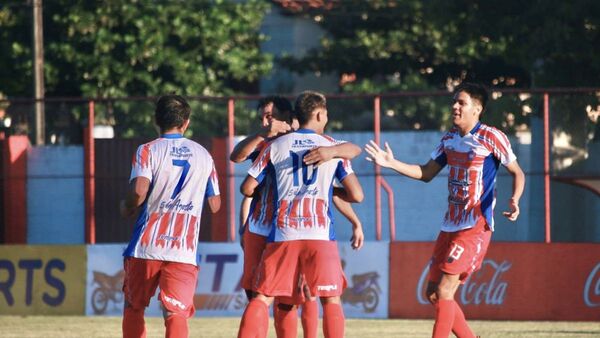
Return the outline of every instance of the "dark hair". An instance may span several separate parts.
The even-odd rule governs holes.
[[[273,117],[278,120],[286,122],[290,125],[295,117],[292,106],[291,102],[286,98],[282,96],[276,95],[270,95],[260,99],[257,105],[257,111],[263,108],[269,104],[272,104],[276,108],[278,113],[276,117]]]
[[[464,82],[457,87],[454,91],[454,94],[457,94],[461,92],[466,92],[473,99],[479,101],[482,107],[482,112],[485,111],[488,99],[488,90],[484,85],[477,83]]]
[[[294,108],[299,124],[302,125],[306,124],[310,119],[314,111],[319,108],[326,108],[326,99],[324,95],[318,92],[312,91],[304,91],[297,97],[295,103]]]
[[[185,99],[181,96],[173,94],[168,94],[160,97],[156,103],[155,116],[155,121],[161,130],[162,132],[172,128],[180,127],[190,118],[191,108]]]

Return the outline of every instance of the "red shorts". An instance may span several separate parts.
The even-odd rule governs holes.
[[[429,277],[429,281],[435,282],[439,282],[443,273],[455,275],[459,275],[459,280],[464,281],[471,274],[480,268],[488,248],[492,233],[486,226],[485,219],[481,218],[481,220],[472,228],[455,232],[440,232],[436,242],[432,259],[430,264]]]
[[[243,233],[244,249],[243,247],[244,255],[243,273],[241,281],[241,287],[246,290],[253,290],[255,271],[259,264],[266,245],[266,237],[253,233],[248,230],[248,225]]]
[[[255,290],[260,293],[269,296],[281,296],[292,297],[295,293],[303,274],[311,296],[329,297],[340,296],[346,286],[346,280],[342,269],[336,242],[319,240],[296,240],[282,242],[268,243],[263,254],[263,258],[257,272]]]
[[[181,314],[189,318],[194,315],[195,309],[193,302],[197,281],[199,268],[194,265],[176,262],[142,259],[131,257],[127,257],[124,261],[124,267],[125,275],[123,285],[123,290],[125,299],[129,306],[135,309],[142,309],[148,306],[151,298],[156,291],[156,287],[160,287],[159,300],[164,308],[169,312]]]

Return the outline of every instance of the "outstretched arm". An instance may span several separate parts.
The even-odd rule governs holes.
[[[344,142],[333,146],[324,146],[313,148],[304,158],[304,162],[309,165],[313,164],[317,166],[334,158],[341,158],[350,160],[359,155],[362,151],[360,147],[352,143],[348,142]]]
[[[503,212],[503,215],[511,221],[515,221],[518,217],[520,212],[519,205],[519,201],[523,193],[525,184],[525,176],[522,170],[516,160],[509,163],[506,167],[507,171],[513,176],[513,192],[511,197],[509,200],[509,205],[510,211]]]
[[[150,181],[148,178],[139,176],[133,179],[134,180],[130,183],[130,187],[127,193],[125,198],[120,202],[120,212],[123,217],[130,217],[134,215],[138,207],[146,200],[147,194],[149,190],[150,185]]]
[[[353,234],[350,240],[353,249],[358,250],[363,247],[364,241],[364,235],[362,225],[358,217],[353,209],[351,204],[348,202],[335,195],[333,197],[333,201],[336,207],[344,217],[348,219],[352,225],[353,230]]]
[[[375,163],[380,166],[392,169],[399,173],[408,177],[426,182],[430,181],[441,171],[442,167],[435,161],[431,159],[424,165],[408,164],[395,159],[391,148],[387,142],[385,144],[385,151],[378,146],[372,139],[369,144],[365,145],[365,150],[369,155],[366,159]]]

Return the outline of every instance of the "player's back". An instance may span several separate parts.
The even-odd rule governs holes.
[[[138,218],[134,235],[125,255],[133,255],[133,257],[184,262],[185,263],[196,264],[196,251],[201,215],[205,196],[218,195],[218,184],[213,159],[205,148],[195,142],[174,133],[160,138],[139,147],[134,159],[131,179],[138,177],[147,177],[151,183],[147,199],[142,207],[142,211]]]
[[[278,241],[308,239],[319,240],[334,240],[335,236],[333,228],[333,216],[330,209],[333,191],[332,184],[335,177],[341,182],[352,171],[349,161],[340,159],[334,159],[317,166],[305,164],[303,160],[310,150],[319,146],[330,146],[339,143],[331,138],[306,129],[302,129],[280,137],[272,142],[268,150],[275,187],[277,206],[275,220],[275,225],[269,237],[271,241]]]

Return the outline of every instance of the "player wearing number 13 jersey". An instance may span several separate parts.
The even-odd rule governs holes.
[[[443,337],[447,338],[452,331],[457,337],[476,337],[468,326],[460,306],[454,300],[454,295],[461,282],[481,266],[494,228],[493,213],[496,195],[495,185],[498,167],[501,163],[513,178],[512,196],[509,200],[509,211],[503,213],[510,221],[515,221],[519,214],[519,200],[523,192],[525,183],[524,175],[516,160],[506,135],[497,129],[483,124],[479,120],[488,100],[487,90],[482,85],[471,83],[463,83],[455,90],[452,111],[453,128],[443,136],[440,143],[425,165],[413,165],[396,160],[389,145],[385,145],[385,151],[372,141],[365,148],[369,155],[368,159],[382,166],[391,168],[408,177],[428,182],[436,176],[444,166],[449,166],[448,185],[448,208],[436,243],[431,261],[427,295],[429,300],[436,308],[436,319],[433,331],[433,338]]]
[[[327,123],[326,98],[317,92],[303,92],[296,100],[295,109],[300,125],[300,130],[279,137],[262,150],[250,169],[241,189],[244,195],[252,196],[260,183],[268,177],[272,177],[275,209],[272,228],[257,273],[255,284],[256,297],[251,300],[243,315],[238,337],[266,337],[268,324],[268,307],[275,296],[290,296],[299,275],[303,273],[311,295],[320,297],[323,307],[323,329],[325,337],[344,337],[344,317],[340,302],[345,283],[334,233],[332,211],[333,181],[338,179],[345,189],[339,194],[349,202],[360,202],[363,198],[362,189],[347,160],[333,159],[318,166],[305,164],[304,158],[314,147],[335,145],[336,141],[322,134]]]
[[[196,258],[201,213],[206,199],[212,212],[218,211],[220,203],[217,175],[212,157],[204,147],[182,136],[189,124],[190,108],[185,99],[176,95],[166,95],[158,100],[155,113],[156,122],[162,132],[160,138],[140,146],[133,159],[130,181],[131,188],[126,198],[121,204],[122,215],[130,216],[139,211],[132,238],[124,253],[125,259],[124,265],[125,275],[123,288],[125,299],[123,326],[123,337],[145,337],[143,313],[158,286],[160,288],[159,299],[164,312],[167,337],[187,337],[187,319],[194,314],[193,300],[198,274]]]

